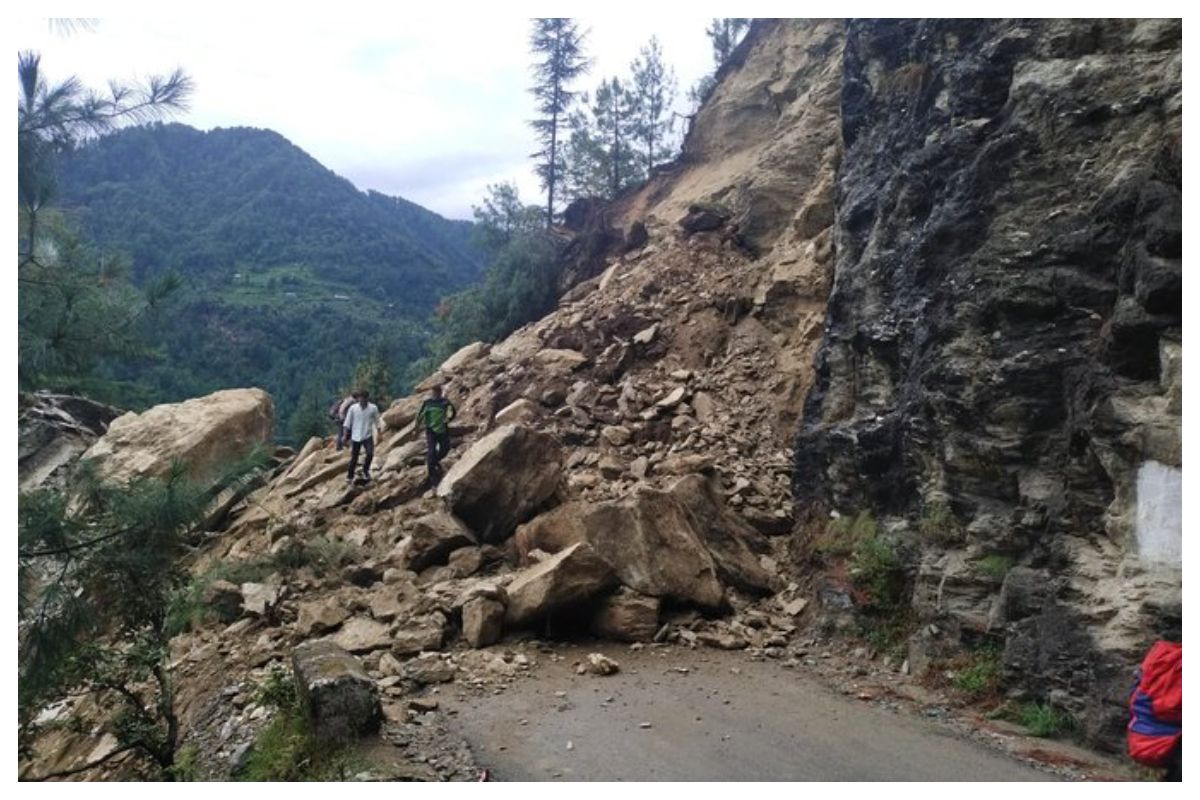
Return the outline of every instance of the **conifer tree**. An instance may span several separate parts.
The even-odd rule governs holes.
[[[706,29],[706,33],[709,37],[713,48],[713,55],[715,68],[720,68],[730,56],[748,29],[751,21],[747,18],[714,18]]]
[[[633,148],[633,128],[635,117],[634,97],[617,78],[613,77],[601,83],[597,90],[592,112],[598,135],[602,143],[605,154],[609,197],[615,196],[631,183],[642,176]]]
[[[72,495],[44,488],[20,496],[18,516],[18,728],[20,749],[29,757],[38,731],[38,713],[50,702],[65,695],[91,695],[108,719],[72,719],[86,731],[101,722],[110,723],[119,743],[117,749],[79,767],[35,778],[64,777],[86,771],[128,751],[137,751],[170,779],[181,734],[168,647],[173,633],[170,608],[189,577],[181,561],[186,549],[185,536],[196,527],[219,492],[247,479],[265,460],[258,450],[207,486],[192,481],[178,462],[164,478],[141,477],[121,485],[102,479],[91,462],[81,462],[72,482]]]
[[[543,148],[533,155],[538,161],[536,170],[547,192],[546,219],[547,228],[553,224],[556,190],[559,186],[563,169],[562,137],[568,112],[577,94],[569,86],[588,70],[589,62],[582,52],[585,34],[571,18],[539,18],[534,20],[530,41],[531,50],[537,60],[534,66],[534,84],[530,90],[536,98],[539,117],[531,123]]]
[[[139,293],[128,284],[121,262],[95,254],[51,209],[56,196],[55,158],[86,138],[105,133],[124,124],[150,121],[185,108],[193,84],[179,69],[167,77],[153,77],[141,85],[111,82],[106,93],[89,90],[74,76],[55,84],[47,81],[38,53],[18,53],[18,193],[19,381],[24,388],[38,385],[79,389],[81,382],[104,357],[136,355],[145,351],[138,328],[148,313],[181,285],[176,275],[168,274]]]
[[[662,161],[666,150],[665,144],[673,129],[672,107],[677,89],[677,82],[673,69],[666,66],[658,38],[653,36],[631,65],[632,89],[635,97],[636,111],[633,127],[647,175],[651,172],[654,166]]]

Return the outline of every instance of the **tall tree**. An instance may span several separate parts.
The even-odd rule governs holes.
[[[716,84],[715,73],[726,62],[749,28],[750,18],[713,18],[706,30],[713,49],[714,70],[701,78],[697,82],[689,91],[689,99],[695,108],[699,107],[712,91]]]
[[[583,45],[586,34],[572,18],[539,18],[534,21],[529,45],[536,59],[534,66],[534,85],[530,90],[536,98],[539,117],[531,123],[543,148],[533,155],[538,161],[536,170],[547,193],[547,228],[553,224],[555,204],[555,193],[562,171],[562,159],[560,133],[566,121],[566,116],[577,94],[569,88],[571,83],[589,69],[589,60],[583,55]]]
[[[641,150],[641,156],[648,174],[660,161],[666,149],[665,143],[673,128],[673,117],[671,112],[677,89],[677,81],[673,69],[666,66],[658,38],[653,36],[631,65],[632,81],[632,90],[635,96],[636,110],[633,129]]]
[[[475,224],[472,234],[475,243],[489,255],[493,257],[516,237],[537,233],[541,226],[541,216],[539,207],[522,203],[516,184],[509,180],[496,184],[488,184],[487,195],[479,206],[472,207]]]
[[[18,53],[18,255],[20,383],[26,388],[38,383],[77,385],[104,357],[134,354],[140,349],[138,327],[147,312],[180,285],[175,275],[167,275],[140,294],[129,286],[119,262],[93,254],[61,220],[45,219],[56,195],[55,158],[88,138],[128,123],[145,122],[185,108],[192,87],[190,79],[179,70],[166,77],[153,77],[141,85],[111,82],[106,93],[89,90],[74,76],[56,84],[47,81],[37,52]]]
[[[725,62],[739,43],[749,27],[750,19],[746,18],[713,18],[706,30],[713,48],[713,55],[715,68],[720,68]]]
[[[633,131],[636,110],[634,97],[618,79],[614,77],[601,83],[597,90],[592,112],[598,134],[606,153],[609,196],[614,196],[641,176],[632,145]]]

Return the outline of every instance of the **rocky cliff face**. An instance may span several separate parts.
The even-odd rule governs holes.
[[[847,25],[841,91],[842,161],[837,175],[834,279],[814,386],[796,445],[796,503],[814,513],[871,511],[911,556],[914,606],[924,619],[943,619],[942,636],[988,631],[1004,638],[1006,663],[1015,681],[1085,717],[1098,740],[1118,734],[1130,666],[1164,619],[1179,614],[1179,472],[1181,465],[1181,27],[1177,21],[1049,21],[856,21]],[[1013,564],[1006,576],[984,575],[977,565],[990,555],[992,564]]]

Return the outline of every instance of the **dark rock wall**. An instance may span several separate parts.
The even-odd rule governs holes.
[[[901,521],[887,530],[909,530],[917,551],[915,606],[925,615],[957,611],[944,601],[949,549],[960,566],[990,554],[1067,579],[1036,608],[1017,620],[988,612],[1001,590],[961,568],[962,624],[1007,631],[1014,674],[1055,688],[1086,716],[1103,695],[1111,718],[1118,666],[1101,675],[1098,658],[1073,639],[1066,658],[1039,652],[1037,630],[1061,630],[1063,613],[1082,622],[1099,649],[1128,661],[1153,634],[1154,611],[1104,611],[1094,594],[1103,581],[1145,571],[1134,558],[1137,472],[1146,460],[1181,469],[1179,382],[1181,355],[1181,22],[1168,20],[899,20],[849,22],[844,53],[841,120],[845,149],[836,181],[835,272],[824,336],[797,446],[794,490],[799,508],[871,513]],[[921,541],[919,519],[947,506],[963,534],[958,542]],[[938,599],[923,609],[921,579],[939,580]],[[1160,609],[1162,592],[1142,589],[1133,603]],[[1112,718],[1095,724],[1099,738],[1111,734]]]

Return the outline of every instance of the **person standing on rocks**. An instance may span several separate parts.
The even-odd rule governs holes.
[[[345,437],[345,419],[350,406],[356,402],[356,398],[353,393],[341,399],[335,400],[330,409],[330,416],[336,427],[336,451],[340,452],[348,441]]]
[[[427,449],[427,467],[428,473],[427,486],[430,490],[435,487],[442,477],[440,462],[451,448],[448,424],[456,415],[456,407],[443,396],[443,386],[435,385],[431,391],[431,396],[423,402],[418,412],[417,420],[426,433]]]
[[[351,456],[347,478],[348,485],[354,481],[360,450],[365,450],[365,458],[362,469],[362,480],[367,483],[371,482],[369,473],[374,451],[374,434],[380,423],[380,414],[377,406],[369,401],[369,393],[363,389],[353,394],[357,401],[348,408],[343,424],[344,433],[351,446]]]

